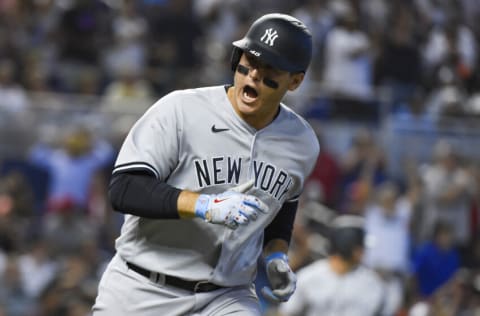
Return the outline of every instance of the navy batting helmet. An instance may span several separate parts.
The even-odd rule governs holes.
[[[338,217],[333,221],[329,235],[330,249],[330,254],[335,254],[339,255],[346,260],[352,260],[355,249],[364,248],[365,242],[364,218],[360,216],[350,215],[344,215]]]
[[[235,71],[241,56],[243,52],[247,52],[255,56],[265,63],[275,68],[293,73],[306,71],[310,62],[312,55],[312,35],[303,22],[289,15],[277,13],[271,13],[263,16],[256,20],[251,26],[244,37],[237,41],[233,42],[234,49],[232,55],[232,70]]]

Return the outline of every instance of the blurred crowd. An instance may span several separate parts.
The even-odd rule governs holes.
[[[264,13],[275,11],[289,13],[306,22],[314,38],[314,57],[302,89],[295,93],[291,104],[303,113],[332,117],[363,118],[371,119],[384,109],[421,115],[437,116],[443,114],[465,117],[479,114],[478,38],[480,31],[477,21],[480,9],[476,0],[411,0],[405,1],[367,0],[296,0],[260,1],[244,0],[138,0],[3,0],[0,5],[0,108],[10,111],[19,111],[33,105],[24,92],[56,92],[103,96],[107,104],[120,108],[129,98],[147,99],[147,103],[171,90],[205,84],[218,84],[230,81],[231,74],[228,66],[232,41],[240,38],[252,20]]]
[[[375,140],[375,136],[367,129],[360,129],[352,139],[351,146],[343,156],[334,155],[324,144],[317,166],[308,182],[302,198],[294,232],[290,261],[297,272],[316,262],[330,257],[328,233],[325,229],[333,219],[345,214],[358,215],[364,219],[365,241],[357,262],[377,273],[382,282],[383,302],[380,315],[432,316],[437,315],[477,315],[480,311],[480,198],[480,167],[478,162],[462,155],[460,149],[446,139],[439,138],[433,146],[430,159],[424,163],[406,165],[402,178],[393,176],[387,172],[384,150]],[[362,291],[375,291],[375,283],[363,281],[357,293],[362,297]],[[337,294],[332,295],[330,303],[334,305],[346,298],[340,284]],[[274,315],[290,316],[295,314],[272,313],[278,308],[267,304],[267,309]],[[338,273],[337,277],[340,281],[348,276]],[[322,292],[322,285],[318,284],[315,291]]]
[[[478,49],[480,37],[480,0],[273,0],[0,0],[0,128],[16,115],[31,127],[36,119],[25,121],[23,115],[42,107],[103,107],[126,113],[133,108],[140,112],[161,96],[174,89],[231,82],[229,62],[232,41],[238,39],[253,19],[268,11],[290,13],[308,24],[314,38],[314,56],[304,84],[289,97],[288,104],[306,117],[317,131],[322,150],[316,168],[308,182],[301,203],[292,247],[291,264],[296,271],[326,256],[326,245],[319,225],[340,214],[355,214],[364,217],[367,236],[362,263],[379,275],[385,287],[385,305],[383,315],[480,315],[480,163],[455,142],[440,137],[428,146],[428,160],[416,160],[412,151],[399,172],[392,174],[386,148],[373,128],[387,114],[408,126],[433,128],[455,124],[479,128],[475,117],[480,115],[480,86]],[[97,133],[84,124],[63,124],[55,135],[30,132],[31,141],[19,157],[0,157],[0,315],[50,316],[54,315],[77,316],[89,314],[99,277],[111,255],[122,217],[111,210],[105,193],[111,170],[125,128],[118,131],[113,138]],[[327,139],[323,123],[333,120],[368,124],[355,131],[344,151],[338,152],[329,147],[336,139]],[[76,102],[63,102],[56,95],[77,95]],[[48,124],[59,123],[63,118],[51,117]],[[9,137],[12,143],[21,140],[14,135]],[[276,306],[265,311],[277,313]]]

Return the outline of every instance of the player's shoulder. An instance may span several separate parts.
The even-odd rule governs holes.
[[[291,108],[282,103],[281,104],[281,110],[283,118],[283,120],[287,122],[287,124],[292,125],[298,130],[299,127],[301,131],[308,132],[313,138],[315,135],[315,133],[312,127],[305,118],[296,112]]]
[[[178,99],[185,98],[206,98],[218,96],[221,96],[225,94],[225,90],[224,86],[209,86],[194,88],[185,89],[177,90],[171,92],[164,97],[168,98]]]
[[[377,272],[370,268],[362,265],[357,268],[355,276],[354,286],[358,286],[359,288],[363,288],[368,285],[369,291],[364,293],[364,299],[371,302],[376,302],[377,308],[381,307],[385,297],[386,286],[384,282]]]
[[[206,102],[203,103],[209,104],[216,99],[220,98],[225,95],[225,88],[222,86],[207,86],[205,87],[191,88],[185,89],[181,89],[172,91],[166,94],[159,99],[155,103],[152,107],[172,107],[179,108],[188,107],[194,105],[197,107],[202,104],[202,100]]]
[[[173,91],[167,93],[161,97],[148,109],[147,113],[154,115],[166,115],[168,112],[171,115],[176,115],[185,111],[193,106],[198,108],[203,104],[208,104],[208,100],[213,100],[215,95],[221,95],[222,87],[218,86],[216,87],[205,87],[186,89],[173,90]]]
[[[314,130],[310,124],[306,119],[289,107],[282,103],[281,106],[281,119],[279,124],[282,124],[281,128],[286,134],[294,136],[302,136],[296,138],[306,142],[312,150],[319,149],[318,139],[317,135]]]
[[[331,270],[328,265],[328,261],[325,259],[321,259],[313,262],[299,269],[297,274],[299,278],[307,280],[311,280],[313,277],[324,276]]]
[[[356,269],[355,274],[356,278],[361,280],[363,282],[368,283],[374,285],[374,284],[380,286],[383,284],[382,280],[378,274],[377,272],[376,272],[372,269],[366,266],[362,265],[361,265]]]

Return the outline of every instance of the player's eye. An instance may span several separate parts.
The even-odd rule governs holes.
[[[273,89],[277,89],[279,85],[276,81],[267,76],[263,76],[262,81],[266,86]],[[237,67],[237,71],[241,74],[245,76],[246,76],[249,74],[250,70],[250,68],[244,65],[240,64],[238,64]]]
[[[278,83],[275,81],[267,77],[264,77],[263,79],[263,83],[267,86],[273,89],[277,89],[278,87]]]

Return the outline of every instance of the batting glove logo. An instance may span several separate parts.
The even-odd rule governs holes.
[[[259,212],[264,213],[268,213],[268,207],[263,201],[252,195],[243,194],[253,186],[253,180],[218,195],[210,195],[202,194],[198,199],[195,206],[195,215],[213,224],[222,224],[232,229],[236,229],[240,225],[245,225],[252,221],[257,219]]]

